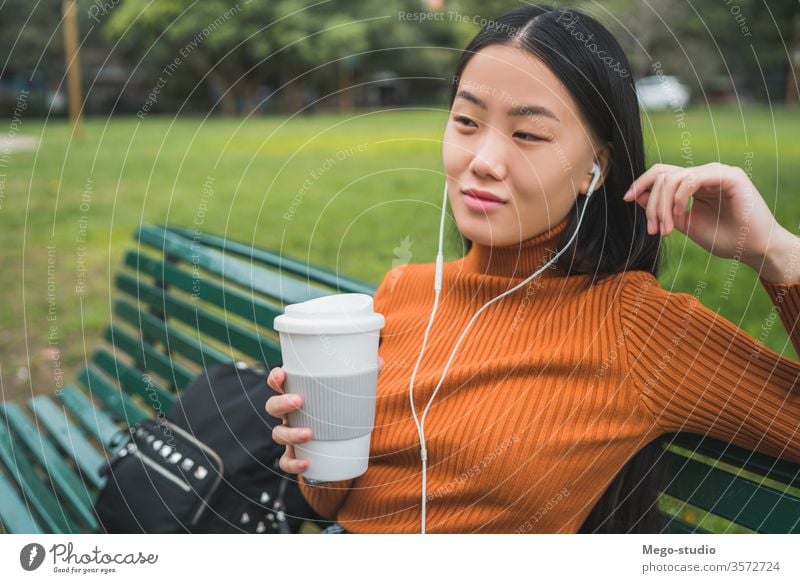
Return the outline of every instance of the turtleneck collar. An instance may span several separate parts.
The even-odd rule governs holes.
[[[567,215],[562,221],[543,232],[519,243],[505,246],[492,246],[474,243],[468,252],[462,259],[462,271],[469,273],[515,278],[523,278],[529,276],[544,265],[559,250],[563,235],[571,217]],[[542,273],[540,277],[556,277],[560,275],[560,269],[548,268]]]

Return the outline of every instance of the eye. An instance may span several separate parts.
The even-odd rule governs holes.
[[[477,125],[470,118],[463,116],[456,116],[454,119],[455,122],[466,127],[477,127]],[[468,125],[470,124],[474,124],[472,126]]]
[[[541,137],[525,132],[517,132],[513,135],[516,137],[520,137],[525,141],[535,142],[538,141],[550,141]]]

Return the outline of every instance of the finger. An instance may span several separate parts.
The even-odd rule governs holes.
[[[678,167],[659,163],[652,166],[632,182],[630,187],[623,197],[623,200],[633,200],[636,194],[647,190],[651,190],[658,176]]]
[[[659,206],[658,211],[660,227],[660,234],[665,237],[671,232],[674,226],[673,215],[673,204],[676,192],[679,188],[684,176],[684,172],[675,172],[665,176],[663,195],[659,202]]]
[[[283,457],[285,457],[287,462],[293,463],[296,459],[298,463],[293,464],[295,467],[295,471],[292,473],[299,473],[304,471],[308,468],[309,464],[309,460],[297,460],[295,446],[291,444],[287,444]]]
[[[385,364],[384,358],[379,356],[378,359],[378,367],[379,371],[383,369]]]
[[[742,185],[741,181],[749,181],[749,179],[741,168],[728,166],[717,163],[710,163],[692,169],[692,175],[693,183],[692,196],[699,197],[706,199],[719,199],[727,192],[731,189]]]
[[[651,194],[646,207],[647,227],[647,233],[653,235],[658,233],[658,207],[659,201],[662,195],[664,175],[659,175],[653,185],[651,190]]]
[[[692,196],[697,189],[697,185],[694,173],[688,173],[682,180],[675,194],[672,212],[673,220],[676,227],[685,234],[687,231],[689,211],[689,203]]]
[[[284,392],[283,385],[285,381],[285,371],[280,367],[276,367],[271,369],[267,379],[268,386],[275,390],[279,392]]]
[[[309,463],[305,460],[297,460],[294,456],[289,454],[289,449],[288,447],[286,453],[280,458],[279,463],[280,468],[285,472],[293,474],[299,474],[307,470]]]
[[[303,404],[303,400],[301,396],[292,394],[288,395],[276,395],[268,399],[265,408],[267,413],[274,417],[283,417],[287,414],[301,408]]]
[[[635,198],[635,202],[644,209],[646,209],[651,193],[648,189],[647,191],[642,191],[637,193]],[[632,197],[629,201],[634,200]]]
[[[636,193],[635,199],[632,197],[627,200],[627,202],[635,201],[638,205],[644,209],[647,209],[647,203],[650,199],[650,194],[651,194],[649,190],[645,190]]]
[[[272,429],[273,442],[283,445],[293,445],[305,443],[311,439],[311,428],[293,428],[286,425],[279,425]]]

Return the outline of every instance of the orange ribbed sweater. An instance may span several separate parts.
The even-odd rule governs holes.
[[[707,434],[749,449],[800,462],[800,363],[784,358],[699,302],[695,294],[664,291],[652,275],[641,271],[623,273],[584,289],[589,276],[564,277],[557,269],[548,269],[541,277],[483,311],[464,340],[426,418],[425,431],[429,458],[427,474],[427,533],[575,533],[616,474],[637,451],[659,435],[677,430]],[[405,265],[387,273],[375,294],[375,309],[386,316],[379,351],[386,364],[379,376],[376,415],[368,471],[357,479],[309,487],[301,477],[301,491],[314,509],[354,533],[419,533],[421,514],[421,468],[418,432],[411,414],[408,386],[433,304],[434,263]],[[567,225],[566,220],[517,246],[499,247],[474,245],[463,259],[445,263],[440,304],[415,383],[414,403],[420,418],[452,350],[469,319],[486,302],[522,281],[551,257]],[[762,282],[799,353],[800,285]]]

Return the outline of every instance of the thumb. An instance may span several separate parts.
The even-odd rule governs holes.
[[[385,362],[383,358],[379,356],[378,359],[378,363],[379,371],[383,369],[384,367]]]

